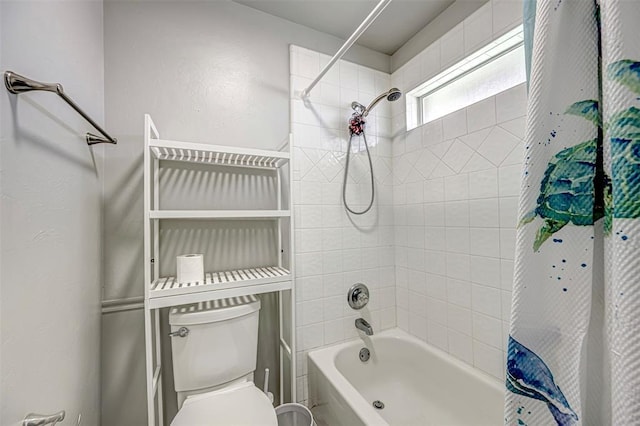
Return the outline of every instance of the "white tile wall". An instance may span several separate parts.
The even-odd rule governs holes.
[[[409,91],[430,78],[509,31],[522,23],[523,0],[490,0],[490,1],[421,52],[392,74],[393,85],[397,87],[403,86],[404,91]],[[394,116],[404,112],[404,105],[397,105],[393,114]],[[401,127],[399,123],[393,124]]]
[[[520,162],[523,131],[514,124],[524,125],[524,118],[510,115],[505,123],[496,120],[498,108],[524,110],[514,99],[526,102],[522,85],[439,120],[445,125],[445,133],[452,138],[433,146],[430,140],[437,132],[438,122],[429,123],[429,130],[417,129],[412,132],[421,136],[423,148],[415,152],[396,152],[393,164],[415,169],[422,178],[414,182],[410,177],[416,174],[406,170],[394,174],[394,202],[396,241],[396,269],[398,324],[401,328],[498,378],[503,379],[504,346],[503,336],[509,322],[517,205],[520,177]],[[476,120],[468,129],[469,117],[481,115],[486,118]],[[421,197],[410,195],[418,192],[417,187],[423,188]],[[419,241],[415,235],[423,231],[424,241]],[[419,158],[414,164],[405,156]],[[399,137],[394,142],[401,142],[403,138]]]
[[[492,2],[488,2],[464,21],[464,28],[465,32],[464,45],[465,54],[483,47],[491,41],[493,33],[492,24],[492,11],[493,7]]]
[[[441,67],[447,67],[462,59],[464,55],[464,32],[463,23],[460,23],[440,38],[440,51]]]
[[[362,314],[377,331],[397,326],[498,378],[503,378],[504,348],[510,312],[517,203],[520,175],[521,141],[524,136],[526,97],[524,84],[406,133],[405,102],[381,103],[368,118],[367,131],[375,165],[377,202],[372,214],[348,217],[342,205],[341,188],[348,137],[346,123],[351,113],[350,104],[354,99],[365,104],[392,85],[406,92],[521,22],[521,0],[492,0],[425,50],[391,76],[341,60],[312,91],[308,104],[299,101],[299,95],[330,57],[306,49],[291,46],[292,132],[294,136],[294,188],[297,277],[298,401],[307,401],[307,351],[358,337],[352,321]],[[361,142],[354,146],[347,195],[357,209],[364,207],[369,198],[368,165]],[[370,306],[357,314],[346,306],[345,293],[354,282],[365,282],[372,291]]]
[[[376,201],[373,211],[363,216],[347,216],[342,205],[342,183],[348,138],[347,123],[352,112],[350,105],[353,100],[367,105],[378,93],[391,88],[391,75],[341,60],[312,91],[308,104],[299,101],[299,94],[317,74],[330,57],[292,45],[290,51],[291,57],[292,131],[294,139],[294,157],[293,161],[296,258],[298,392],[297,401],[307,401],[306,354],[310,350],[351,339],[359,335],[354,325],[354,319],[362,316],[378,331],[396,326],[396,303],[394,253],[392,151],[389,137],[391,129],[391,110],[388,103],[381,103],[367,118],[367,138],[372,152],[376,182]],[[366,206],[370,192],[368,164],[362,141],[358,140],[353,149],[347,195],[353,207],[359,210]],[[346,297],[347,289],[356,282],[365,282],[372,293],[368,307],[356,312],[347,306]],[[409,242],[414,246],[423,247],[423,233]],[[408,187],[422,198],[422,187]],[[422,149],[419,134],[416,149]],[[415,73],[419,79],[419,68]]]
[[[397,311],[397,323],[399,327],[499,379],[504,379],[505,341],[510,315],[516,219],[526,111],[526,88],[520,85],[406,133],[405,105],[401,104],[392,109],[393,160]],[[404,91],[408,91],[522,22],[522,0],[491,0],[463,22],[392,74],[392,81]],[[414,234],[424,228],[424,245],[419,244]],[[416,64],[420,64],[422,74],[416,78]],[[422,187],[422,197],[415,197],[418,187]]]

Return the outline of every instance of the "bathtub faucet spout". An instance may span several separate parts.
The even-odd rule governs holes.
[[[372,326],[365,320],[361,318],[359,318],[355,320],[355,324],[356,328],[366,333],[366,335],[370,336],[374,334],[373,331]]]

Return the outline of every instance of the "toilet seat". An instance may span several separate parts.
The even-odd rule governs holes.
[[[250,426],[277,426],[277,419],[274,408],[268,397],[251,382],[246,382],[238,385],[231,386],[227,388],[198,395],[189,396],[171,423],[171,426],[226,426],[230,425],[239,426],[243,425]]]

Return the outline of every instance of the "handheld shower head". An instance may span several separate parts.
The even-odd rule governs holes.
[[[402,92],[397,88],[391,88],[387,93],[387,100],[391,102],[398,100],[402,95]]]
[[[381,94],[374,99],[369,106],[365,109],[363,113],[363,117],[366,117],[369,113],[381,100],[385,98],[391,102],[398,100],[402,96],[402,92],[397,88],[391,88],[390,90]]]
[[[351,106],[355,113],[349,120],[349,127],[350,135],[349,142],[346,154],[346,162],[342,190],[342,196],[344,205],[347,211],[353,214],[358,215],[364,214],[372,208],[374,202],[375,192],[375,181],[373,164],[369,147],[364,129],[365,119],[368,114],[379,102],[385,98],[390,102],[398,100],[402,95],[401,91],[397,88],[391,88],[374,99],[366,109],[363,105],[355,101],[351,102]],[[356,211],[349,207],[346,197],[346,192],[350,161],[350,156],[353,138],[361,135],[364,142],[370,169],[371,185],[371,196],[369,204],[364,210]]]

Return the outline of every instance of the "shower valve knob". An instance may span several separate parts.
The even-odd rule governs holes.
[[[366,306],[369,300],[369,291],[365,284],[360,283],[356,283],[349,289],[347,298],[349,305],[352,309],[358,310]]]

